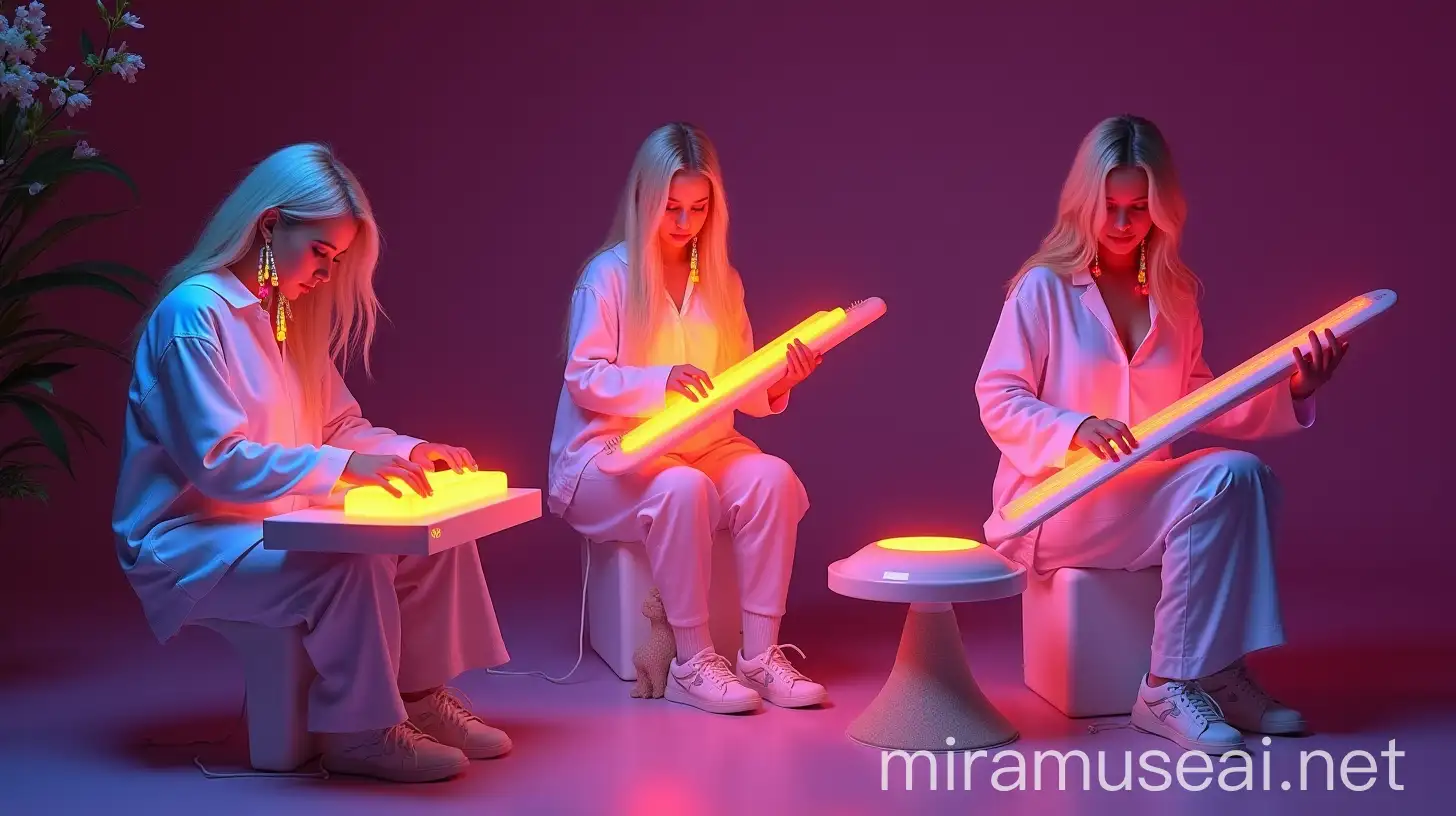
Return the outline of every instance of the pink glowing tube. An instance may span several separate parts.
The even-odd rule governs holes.
[[[605,451],[597,460],[599,470],[608,474],[623,473],[663,454],[734,409],[752,394],[768,387],[782,377],[786,370],[785,347],[796,338],[816,354],[824,354],[884,314],[887,305],[878,297],[857,302],[846,308],[818,312],[722,373],[713,377],[714,387],[706,397],[694,402],[679,394],[670,394],[666,408],[622,436],[610,440]]]
[[[1130,454],[1120,455],[1120,461],[1103,460],[1085,450],[1061,470],[1001,509],[986,525],[987,543],[999,543],[1026,533],[1149,454],[1173,442],[1242,403],[1295,372],[1292,348],[1310,353],[1308,334],[1312,331],[1322,338],[1327,328],[1341,340],[1388,309],[1396,302],[1396,294],[1389,290],[1377,290],[1351,300],[1335,310],[1131,428],[1140,445]]]

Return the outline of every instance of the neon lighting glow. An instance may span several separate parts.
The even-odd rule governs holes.
[[[670,406],[624,435],[621,444],[622,451],[630,453],[640,450],[692,415],[732,396],[747,384],[782,360],[786,347],[796,338],[808,345],[831,327],[844,319],[845,313],[841,307],[831,312],[818,312],[712,379],[714,388],[696,402],[675,391],[669,395]]]
[[[345,494],[344,513],[346,517],[386,519],[412,518],[471,508],[487,500],[505,495],[507,491],[507,477],[503,471],[468,471],[458,474],[452,471],[426,472],[426,478],[433,490],[433,495],[423,498],[402,480],[391,479],[391,484],[404,495],[397,498],[379,486],[364,486],[351,489]]]
[[[970,539],[946,537],[919,536],[886,539],[876,542],[876,546],[888,550],[911,552],[949,552],[970,550],[982,546],[980,542]]]
[[[1147,455],[1171,443],[1224,412],[1254,396],[1275,381],[1289,376],[1295,369],[1292,350],[1298,346],[1303,354],[1311,351],[1307,335],[1312,331],[1323,341],[1326,328],[1340,340],[1393,305],[1397,297],[1391,290],[1378,290],[1353,299],[1223,375],[1211,381],[1131,428],[1140,445],[1129,456],[1119,453],[1120,461],[1106,461],[1084,450],[1062,469],[1007,505],[987,527],[987,536],[993,543],[1021,535]]]
[[[680,394],[670,394],[662,411],[608,444],[606,450],[596,461],[602,472],[609,474],[622,473],[659,455],[734,409],[756,391],[770,387],[787,371],[786,348],[796,337],[815,354],[824,354],[883,315],[886,310],[884,300],[870,298],[843,308],[817,312],[713,378],[713,389],[695,402]]]

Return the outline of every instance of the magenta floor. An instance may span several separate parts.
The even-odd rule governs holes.
[[[589,650],[575,675],[562,685],[535,678],[470,673],[457,683],[489,718],[514,734],[516,751],[450,782],[424,786],[394,786],[349,778],[204,778],[193,757],[215,772],[245,771],[246,737],[239,715],[242,688],[237,664],[224,643],[209,632],[191,631],[163,647],[148,639],[134,605],[121,592],[97,591],[85,608],[44,595],[54,613],[38,620],[5,619],[0,691],[6,735],[0,746],[0,813],[35,813],[598,813],[619,814],[995,812],[1093,813],[1112,806],[1120,813],[1284,812],[1314,804],[1333,812],[1440,813],[1456,757],[1456,702],[1453,698],[1452,622],[1431,616],[1403,615],[1398,599],[1384,605],[1379,617],[1343,605],[1358,575],[1286,593],[1297,644],[1263,654],[1254,662],[1273,691],[1306,709],[1318,733],[1263,746],[1252,740],[1255,790],[1221,791],[1216,763],[1211,774],[1191,768],[1187,788],[1212,781],[1205,791],[1186,789],[1176,776],[1178,755],[1169,743],[1120,727],[1089,734],[1087,721],[1068,721],[1019,684],[1019,600],[959,610],[966,646],[982,687],[1022,731],[1012,748],[1026,760],[1025,790],[996,790],[1013,781],[1011,757],[977,759],[966,791],[959,758],[948,790],[943,763],[933,791],[923,760],[909,792],[899,763],[882,788],[880,753],[845,739],[844,728],[875,694],[892,661],[902,609],[819,595],[807,603],[784,634],[808,653],[804,668],[830,685],[834,704],[818,711],[767,710],[754,716],[716,717],[661,701],[638,701]],[[565,674],[575,659],[576,589],[563,579],[544,589],[497,582],[497,601],[515,658],[509,669]],[[1323,759],[1312,764],[1306,790],[1300,791],[1300,753],[1321,750],[1338,762],[1350,751],[1370,751],[1379,770],[1351,777],[1352,784],[1375,783],[1366,792],[1346,789],[1336,766],[1334,791],[1327,790]],[[1083,788],[1081,759],[1070,753],[1066,790],[1059,789],[1057,759],[1037,751],[1082,752],[1091,762],[1088,790]],[[1120,781],[1130,751],[1133,790],[1106,790],[1099,775],[1098,751],[1107,767],[1106,785]],[[1159,750],[1168,758],[1148,760],[1171,777],[1141,767],[1143,752]],[[1384,751],[1393,739],[1397,751],[1393,790]],[[182,748],[146,744],[216,741]],[[1264,790],[1264,753],[1269,759],[1269,790]]]

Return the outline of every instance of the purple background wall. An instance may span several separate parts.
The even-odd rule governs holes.
[[[877,294],[891,305],[887,318],[830,358],[783,417],[741,426],[798,468],[816,505],[803,526],[791,611],[823,605],[825,565],[877,537],[919,531],[979,536],[997,455],[976,419],[972,384],[996,316],[1001,286],[1043,234],[1078,139],[1101,117],[1130,110],[1157,120],[1172,141],[1192,204],[1186,256],[1205,280],[1210,363],[1221,371],[1354,294],[1386,286],[1400,293],[1398,311],[1359,336],[1310,433],[1257,447],[1289,487],[1281,575],[1294,596],[1358,589],[1336,630],[1414,619],[1456,564],[1445,469],[1456,454],[1442,408],[1449,366],[1438,322],[1450,316],[1452,271],[1441,250],[1452,178],[1448,66],[1436,56],[1451,13],[1390,3],[1356,14],[1314,2],[1178,8],[1185,4],[777,4],[712,11],[685,4],[479,3],[137,3],[147,29],[129,38],[148,66],[134,87],[110,82],[81,121],[92,142],[133,174],[145,195],[141,209],[92,234],[84,254],[114,257],[159,275],[187,249],[205,214],[252,163],[286,142],[328,140],[366,181],[387,238],[379,286],[392,319],[379,342],[374,382],[351,378],[369,417],[394,428],[472,447],[483,465],[507,470],[518,485],[542,485],[559,378],[558,337],[573,273],[603,236],[635,148],[650,128],[673,118],[699,122],[717,139],[726,164],[734,258],[745,274],[750,311],[761,334],[772,335],[816,308]],[[0,602],[11,623],[58,613],[140,615],[116,567],[108,528],[126,371],[95,358],[57,389],[101,426],[113,444],[84,456],[76,482],[56,480],[51,505],[5,507]],[[545,589],[574,593],[577,543],[567,526],[549,518],[485,542],[486,567],[509,627],[531,627],[510,605]],[[120,339],[135,315],[101,299],[56,304],[100,335]],[[69,44],[76,12],[55,8],[53,23]]]

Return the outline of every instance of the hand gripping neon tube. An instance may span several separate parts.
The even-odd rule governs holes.
[[[1324,341],[1324,330],[1330,329],[1340,341],[1372,319],[1387,311],[1396,301],[1396,294],[1389,290],[1376,290],[1350,301],[1131,428],[1138,445],[1131,454],[1119,454],[1120,461],[1103,460],[1085,451],[1061,470],[1001,509],[986,525],[986,541],[993,544],[1021,536],[1143,458],[1252,398],[1274,383],[1290,376],[1296,368],[1291,350],[1298,346],[1303,354],[1311,351],[1308,334],[1312,331]]]
[[[670,394],[666,408],[625,434],[609,441],[606,449],[597,461],[600,471],[609,474],[622,473],[660,456],[734,409],[755,392],[766,389],[783,376],[787,368],[785,348],[796,338],[816,354],[826,353],[886,313],[886,303],[877,297],[853,303],[850,307],[817,312],[712,379],[714,387],[706,397],[694,402],[679,394]]]

